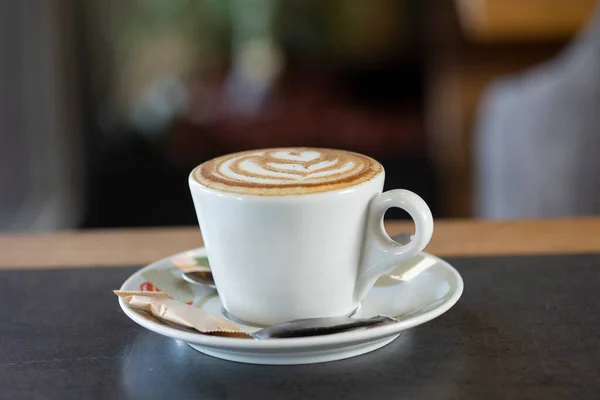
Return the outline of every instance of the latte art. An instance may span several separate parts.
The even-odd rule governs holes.
[[[255,150],[223,156],[209,161],[197,167],[192,173],[192,177],[199,183],[210,188],[231,192],[246,194],[273,195],[306,194],[333,190],[355,185],[367,181],[382,171],[381,165],[376,161],[368,157],[355,153],[339,150],[308,148],[281,148],[275,149]]]

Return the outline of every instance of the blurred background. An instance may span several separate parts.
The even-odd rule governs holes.
[[[436,218],[529,218],[600,214],[600,156],[600,25],[595,1],[589,0],[325,0],[33,0],[0,2],[0,230],[9,232],[48,231],[56,229],[193,225],[196,221],[186,179],[192,167],[212,157],[240,150],[278,146],[318,146],[353,150],[376,158],[386,167],[386,189],[401,187],[416,191],[429,203]],[[388,218],[404,218],[400,211],[389,213]]]

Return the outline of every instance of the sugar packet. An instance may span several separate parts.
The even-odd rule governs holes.
[[[135,308],[146,312],[158,319],[164,321],[180,326],[193,329],[201,333],[209,335],[233,337],[246,338],[252,338],[250,333],[242,331],[239,327],[224,319],[208,313],[201,309],[170,298],[167,293],[163,292],[135,291],[125,291],[115,290],[114,293],[119,297],[124,299],[126,303]]]

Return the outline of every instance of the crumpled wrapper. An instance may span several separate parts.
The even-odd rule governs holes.
[[[201,309],[170,298],[168,294],[164,292],[126,291],[115,290],[114,293],[125,300],[129,305],[135,308],[146,312],[158,319],[164,321],[180,326],[193,329],[201,333],[210,335],[234,337],[247,338],[252,338],[251,334],[243,331],[232,323],[224,319],[210,314]]]

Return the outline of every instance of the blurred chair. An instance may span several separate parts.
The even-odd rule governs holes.
[[[479,115],[474,140],[475,190],[476,217],[497,219],[558,217],[596,214],[600,212],[600,8],[598,8],[587,26],[557,58],[521,75],[497,81],[485,93],[480,104]]]
[[[71,19],[68,13],[68,3],[57,0],[33,0],[28,2],[8,1],[0,4],[0,231],[41,231],[76,227],[81,217],[82,167],[81,162],[80,133],[77,119],[80,114],[73,93],[77,75],[73,72]]]

